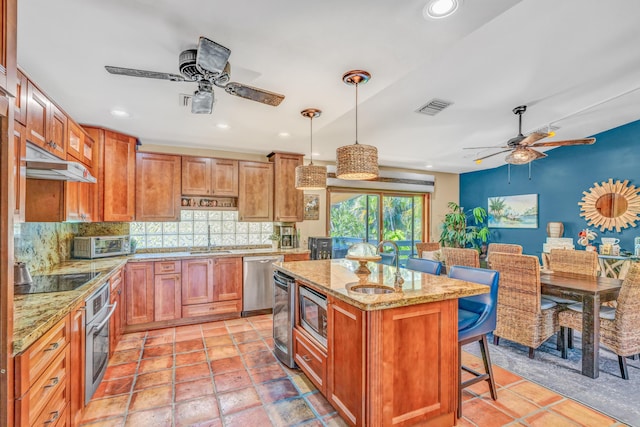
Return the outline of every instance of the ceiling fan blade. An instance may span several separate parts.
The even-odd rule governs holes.
[[[483,149],[489,149],[506,148],[512,148],[508,146],[492,146],[490,147],[463,147],[464,150],[468,150]]]
[[[214,95],[212,91],[197,90],[194,94],[191,100],[191,112],[195,114],[211,114],[214,101]]]
[[[196,65],[203,70],[210,73],[218,75],[224,71],[229,57],[231,53],[230,49],[218,44],[215,42],[204,37],[200,37],[197,52],[196,61]]]
[[[137,77],[160,79],[164,80],[177,81],[187,81],[183,76],[174,74],[158,72],[142,70],[126,68],[110,66],[105,66],[105,68],[109,73],[119,75],[123,75]]]
[[[585,138],[583,139],[569,140],[557,141],[543,142],[534,144],[529,147],[541,147],[560,146],[583,145],[589,145],[595,143],[595,138]]]
[[[269,105],[274,106],[278,106],[286,96],[279,94],[260,89],[234,82],[230,82],[225,87],[225,91],[230,94]]]
[[[475,162],[479,161],[498,155],[507,152],[512,151],[512,149],[508,149],[506,150],[500,151],[483,157],[474,159]]]
[[[518,145],[521,146],[528,146],[534,143],[539,140],[549,136],[547,133],[537,132],[533,132],[520,141]]]

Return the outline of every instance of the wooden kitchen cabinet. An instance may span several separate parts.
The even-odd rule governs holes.
[[[22,160],[26,155],[26,128],[21,124],[16,122],[14,125],[14,152],[15,154],[13,166],[14,180],[15,202],[16,202],[14,209],[14,222],[25,222],[26,186],[26,163]]]
[[[32,142],[62,159],[66,159],[67,121],[66,114],[47,98],[45,94],[31,81],[27,79],[26,128],[27,126],[27,139]]]
[[[27,94],[27,79],[25,75],[19,70],[17,70],[16,89],[14,107],[14,120],[18,122],[23,125],[26,125],[26,116]]]
[[[213,196],[238,197],[238,161],[235,160],[182,156],[182,195],[201,196]]]
[[[115,309],[113,314],[109,321],[110,334],[109,341],[109,357],[112,356],[123,333],[124,324],[126,320],[124,314],[125,314],[124,301],[124,269],[121,269],[111,276],[110,283],[110,304],[115,304]]]
[[[126,325],[132,325],[153,322],[154,318],[154,285],[153,262],[131,263],[130,261],[125,268],[125,295],[126,317]]]
[[[221,159],[215,158],[211,159],[212,167],[212,195],[216,196],[233,197],[238,197],[238,180],[239,166],[237,160]]]
[[[310,259],[310,254],[311,253],[307,252],[306,253],[302,253],[284,254],[284,262],[299,261],[311,260]]]
[[[295,189],[295,170],[297,166],[303,165],[303,154],[273,152],[268,156],[270,161],[274,164],[274,207],[273,220],[281,222],[299,222],[303,221],[303,199],[304,195],[303,191]]]
[[[96,184],[53,180],[26,179],[25,219],[29,222],[62,222],[67,221],[88,222],[93,221],[95,189]]]
[[[243,161],[239,161],[239,179],[238,202],[238,212],[239,220],[244,222],[273,221],[273,164],[267,163]]]
[[[238,257],[223,258],[215,258],[214,265],[213,302],[237,300],[242,300],[242,283],[243,273],[242,258]]]
[[[297,328],[293,330],[294,348],[294,360],[311,381],[313,382],[320,392],[326,396],[327,358],[326,349],[321,349],[315,342],[310,339],[306,333]]]
[[[180,217],[181,165],[181,156],[150,153],[136,153],[136,174],[135,185],[136,189],[135,208],[137,221],[177,221]]]
[[[73,373],[69,378],[70,406],[71,426],[79,425],[84,407],[85,397],[85,370],[86,350],[85,345],[86,339],[85,312],[85,304],[83,301],[73,309],[70,315],[70,368]]]
[[[179,319],[181,318],[181,299],[182,289],[181,285],[180,262],[155,262],[154,271],[155,269],[154,288],[154,321],[161,321]],[[172,272],[158,275],[158,271],[166,270],[172,263],[175,267]]]
[[[76,123],[69,119],[68,124],[68,136],[67,151],[67,155],[72,157],[74,160],[78,161],[83,162],[83,158],[84,144],[85,134],[83,130]],[[93,165],[91,165],[84,165],[89,167]]]
[[[210,303],[214,301],[214,262],[213,258],[197,258],[195,259],[183,260],[181,265],[182,275],[182,291],[181,298],[183,307],[189,305],[206,303]]]

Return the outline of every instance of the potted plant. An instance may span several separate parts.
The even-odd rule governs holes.
[[[280,237],[278,234],[274,233],[272,233],[268,238],[272,243],[272,249],[277,251],[279,242]]]
[[[479,250],[479,242],[486,245],[489,235],[489,230],[485,223],[487,217],[487,213],[485,209],[481,207],[476,207],[469,211],[465,211],[463,207],[454,202],[449,202],[448,206],[450,210],[445,216],[443,223],[443,229],[439,241],[441,246],[462,248],[469,247]],[[473,225],[468,224],[472,219]]]

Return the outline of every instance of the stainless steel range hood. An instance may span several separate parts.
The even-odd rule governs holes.
[[[60,180],[78,182],[93,183],[97,182],[96,178],[91,175],[89,171],[85,166],[78,162],[61,160],[50,153],[27,141],[25,163],[26,161],[26,178],[39,179]]]

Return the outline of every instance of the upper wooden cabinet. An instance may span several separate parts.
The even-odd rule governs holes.
[[[180,212],[181,157],[177,156],[151,153],[137,153],[136,160],[136,197],[135,201],[137,221],[179,221]]]
[[[14,120],[22,124],[22,125],[26,125],[26,116],[27,94],[27,79],[25,75],[19,70],[17,70],[16,93],[14,108]]]
[[[239,161],[239,173],[238,212],[239,220],[244,222],[273,221],[273,164],[269,163],[243,161]]]
[[[295,170],[297,166],[303,165],[303,155],[299,154],[274,152],[269,155],[269,159],[274,165],[274,213],[273,220],[281,222],[299,222],[303,221],[303,191],[295,189]]]
[[[238,161],[234,160],[210,158],[182,156],[182,194],[194,196],[213,196],[238,197]]]
[[[34,83],[28,80],[27,85],[26,119],[27,133],[27,140],[39,146],[61,158],[66,160],[67,118],[63,111],[56,106],[38,89]]]
[[[95,221],[117,221],[128,222],[134,220],[135,210],[135,156],[136,138],[131,136],[99,128],[85,126],[84,128],[90,137],[85,136],[85,145],[83,157],[90,152],[93,157],[98,183],[98,207]]]
[[[94,220],[95,214],[95,190],[96,184],[91,183],[71,182],[52,180],[46,180],[26,179],[25,221],[30,222],[60,222],[69,221],[90,222]]]
[[[14,217],[14,222],[24,222],[25,218],[26,186],[26,163],[22,160],[26,155],[26,129],[21,123],[15,123],[14,126],[14,164],[13,164],[15,200]]]
[[[0,0],[0,15],[2,24],[0,27],[0,89],[14,95],[15,85],[11,78],[16,68],[16,44],[17,6],[17,0]],[[4,104],[1,109],[9,108],[9,105]],[[0,415],[0,421],[2,421],[4,414]]]

